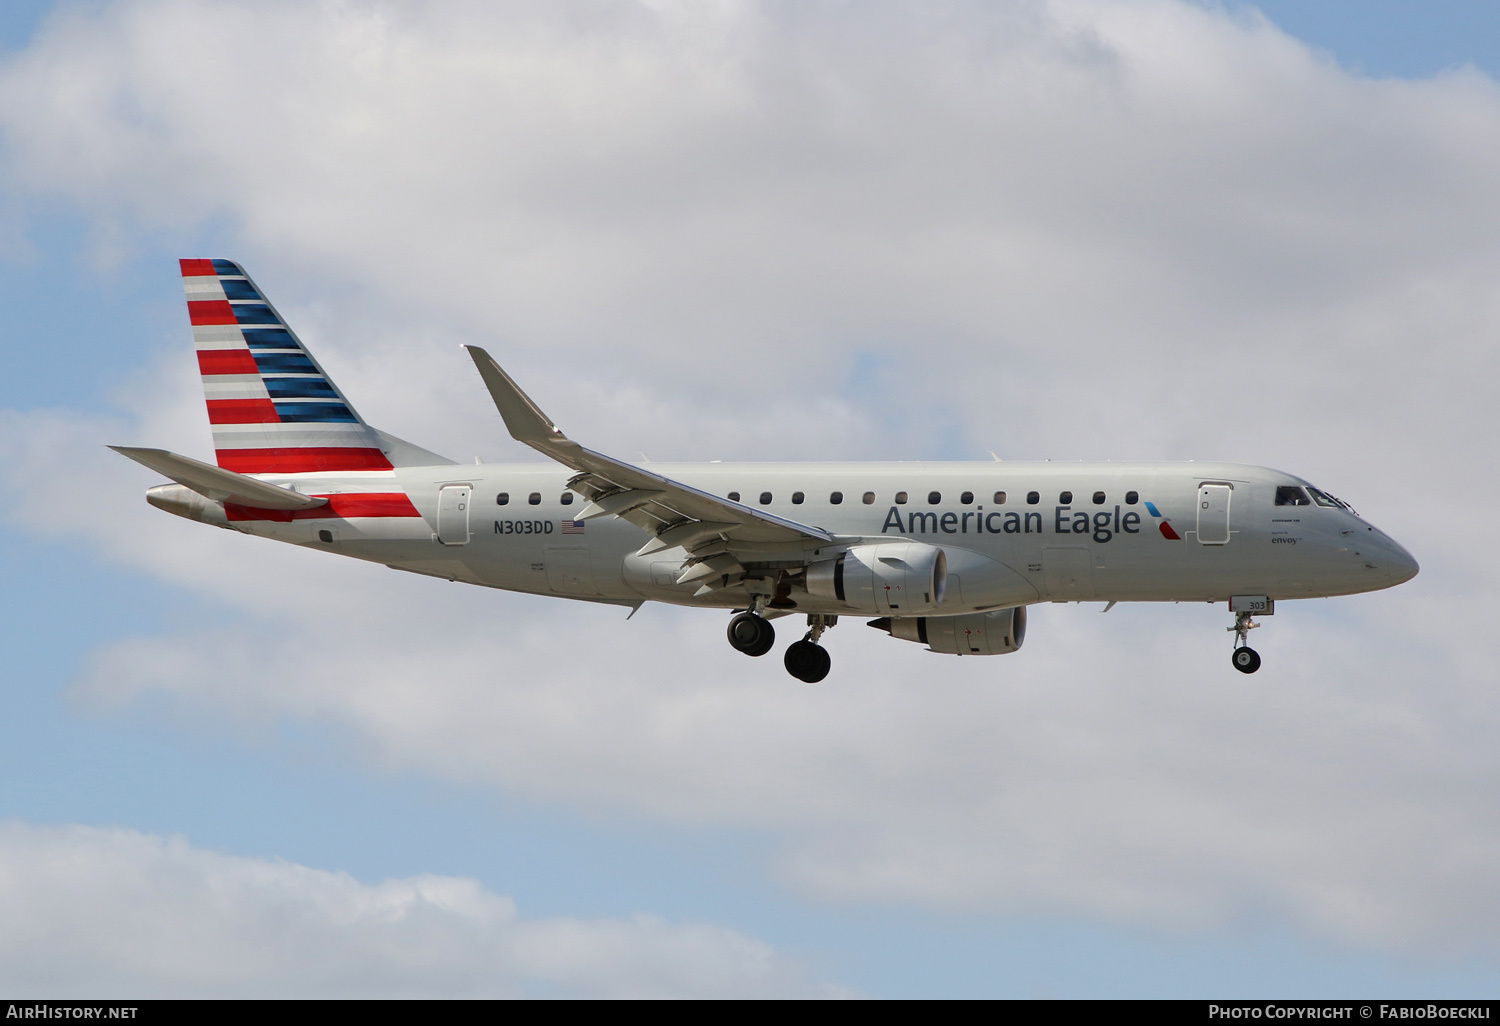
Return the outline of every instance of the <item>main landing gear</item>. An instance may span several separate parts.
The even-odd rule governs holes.
[[[1236,638],[1231,657],[1232,664],[1238,671],[1248,674],[1256,672],[1261,664],[1261,659],[1257,652],[1246,645],[1248,632],[1261,625],[1254,622],[1249,612],[1242,611],[1236,613],[1236,621],[1234,626],[1226,629],[1235,634]]]
[[[775,632],[771,623],[756,610],[740,612],[730,621],[727,633],[730,644],[738,651],[750,656],[760,656],[765,654],[774,646]]]
[[[816,683],[827,677],[831,667],[831,659],[827,651],[818,643],[823,632],[836,623],[838,617],[821,614],[809,614],[808,619],[809,630],[805,638],[789,646],[784,657],[784,665],[792,676],[806,683]]]
[[[806,683],[816,683],[827,677],[831,667],[831,659],[826,650],[818,643],[823,632],[836,623],[838,617],[824,614],[809,614],[808,621],[809,630],[803,639],[788,646],[784,659],[785,668],[794,677]],[[760,614],[765,604],[758,600],[755,606],[734,616],[728,625],[727,636],[732,647],[749,656],[765,655],[774,645],[775,631],[770,621]]]

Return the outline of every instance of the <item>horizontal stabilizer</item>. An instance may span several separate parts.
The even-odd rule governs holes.
[[[108,446],[113,450],[216,502],[227,502],[252,508],[283,510],[309,509],[327,504],[328,500],[306,495],[161,449],[115,446]]]

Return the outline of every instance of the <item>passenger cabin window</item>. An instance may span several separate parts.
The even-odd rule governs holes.
[[[767,505],[772,502],[772,493],[768,491],[760,493],[759,500],[760,504]]]
[[[510,502],[510,497],[508,493],[503,492],[498,494],[496,499],[497,505],[506,505]]]
[[[571,505],[573,501],[573,494],[570,492],[566,492],[561,495],[560,500],[560,505]]]
[[[966,491],[961,494],[960,500],[961,504],[969,505],[973,503],[974,499],[973,493],[969,491]]]
[[[1139,496],[1137,491],[1132,490],[1126,493],[1125,502],[1128,505],[1135,505],[1139,500]]]
[[[739,502],[741,498],[740,493],[736,491],[728,493],[727,497],[730,501]]]
[[[1033,505],[1039,504],[1040,499],[1039,491],[1030,491],[1027,496],[1027,503]]]
[[[937,491],[931,491],[928,496],[928,503],[931,505],[936,505],[941,503],[941,493]]]
[[[836,505],[843,503],[843,493],[839,491],[835,491],[830,494],[829,500],[830,504]]]
[[[1096,491],[1091,498],[1094,505],[1103,505],[1106,500],[1106,494],[1102,491]]]
[[[1311,501],[1303,489],[1297,486],[1278,486],[1276,491],[1275,506],[1302,506],[1311,505]]]
[[[906,504],[909,498],[908,493],[904,491],[896,492],[895,501],[898,504]]]
[[[870,505],[874,503],[876,497],[874,491],[868,491],[863,494],[862,499],[863,504]]]
[[[1059,494],[1059,504],[1064,505],[1068,505],[1072,503],[1073,499],[1073,493],[1070,491],[1064,491]]]
[[[537,492],[533,492],[528,497],[528,503],[532,505],[539,505],[541,502],[541,495]]]
[[[803,492],[799,491],[793,493],[792,500],[792,504],[801,504],[804,502],[805,496]]]
[[[993,500],[993,504],[1002,505],[1006,503],[1006,492],[1002,491],[998,491],[994,493]]]

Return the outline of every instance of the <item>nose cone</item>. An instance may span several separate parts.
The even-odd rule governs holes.
[[[1419,565],[1412,555],[1401,545],[1379,531],[1364,550],[1366,556],[1365,569],[1379,575],[1382,579],[1381,588],[1394,586],[1409,580],[1419,572]]]
[[[1390,545],[1391,552],[1387,559],[1387,563],[1390,567],[1395,584],[1402,583],[1416,576],[1419,571],[1419,565],[1412,555],[1400,545],[1392,541]]]

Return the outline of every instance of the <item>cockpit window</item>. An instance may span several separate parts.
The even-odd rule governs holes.
[[[1317,504],[1326,507],[1341,508],[1343,504],[1329,495],[1315,488],[1309,487],[1308,490]]]
[[[1303,488],[1297,486],[1278,486],[1274,503],[1278,506],[1303,506],[1312,504]]]

